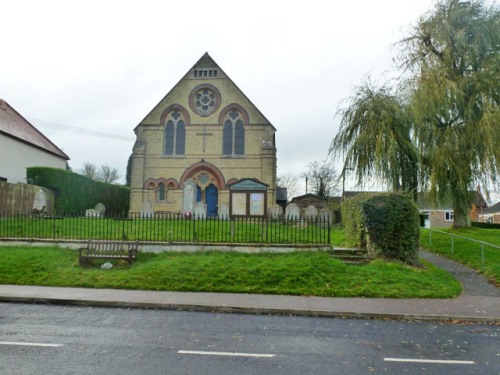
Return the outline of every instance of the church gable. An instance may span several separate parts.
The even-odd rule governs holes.
[[[261,202],[274,202],[276,178],[276,167],[275,128],[227,76],[209,55],[205,54],[169,92],[135,129],[137,139],[133,149],[131,188],[131,212],[140,212],[144,202],[161,212],[191,212],[197,201],[206,204],[207,216],[218,215],[218,207],[229,207],[230,191],[227,184],[244,179],[260,181],[268,187]],[[267,206],[261,205],[258,214]],[[196,202],[190,201],[194,195]]]
[[[192,112],[191,124],[218,123],[220,113],[235,102],[244,107],[248,115],[249,125],[265,125],[274,127],[246,96],[223,71],[206,52],[201,58],[142,121],[139,125],[160,125],[162,116],[166,108],[175,103]]]

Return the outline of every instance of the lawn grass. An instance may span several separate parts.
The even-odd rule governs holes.
[[[0,238],[68,240],[86,240],[90,239],[107,240],[125,240],[147,242],[183,242],[248,243],[291,244],[328,244],[328,228],[313,222],[264,220],[257,218],[241,218],[230,220],[211,218],[200,220],[190,220],[167,216],[160,218],[99,218],[76,216],[39,218],[26,216],[0,216]]]
[[[447,257],[465,265],[482,273],[496,285],[500,287],[500,249],[490,246],[484,245],[484,270],[482,259],[482,244],[455,237],[453,237],[453,249],[452,246],[452,241],[449,235],[433,231],[431,235],[431,242],[429,239],[429,230],[421,229],[420,242],[422,247],[437,254]],[[448,229],[439,229],[439,231],[485,242],[496,246],[500,246],[500,230],[495,229],[475,228],[464,228],[456,229],[450,228]]]
[[[76,251],[52,247],[0,247],[0,284],[34,285],[49,286],[175,291],[273,294],[342,297],[433,298],[448,298],[456,296],[461,292],[461,286],[451,275],[425,262],[425,268],[414,268],[402,264],[376,260],[366,266],[347,265],[321,251],[298,252],[274,254],[270,253],[248,254],[225,252],[171,253],[139,253],[137,262],[131,266],[117,262],[112,270],[103,270],[98,267],[82,268],[78,266],[78,257]]]

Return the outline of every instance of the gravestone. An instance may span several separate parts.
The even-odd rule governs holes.
[[[194,213],[193,217],[196,219],[205,219],[207,215],[207,204],[204,202],[196,202],[194,205]]]
[[[99,217],[103,217],[106,211],[104,204],[100,203],[99,203],[95,206],[94,210],[99,214]]]
[[[150,218],[154,216],[154,210],[152,201],[148,200],[143,202],[142,207],[141,213],[141,217],[146,218]]]
[[[221,203],[218,208],[218,218],[224,220],[230,219],[229,218],[229,205],[226,203]]]
[[[188,179],[184,185],[183,190],[183,203],[182,212],[184,216],[187,212],[193,214],[194,210],[194,206],[196,201],[196,197],[197,191],[195,182],[191,179]]]
[[[306,220],[316,220],[318,216],[318,210],[315,206],[311,205],[309,205],[309,206],[305,208],[303,214],[303,218]]]
[[[33,213],[36,214],[41,214],[46,213],[47,207],[47,201],[46,196],[42,189],[39,189],[36,193],[34,198],[33,209]]]
[[[85,212],[85,217],[98,217],[100,216],[98,212],[94,209],[87,209]]]
[[[333,223],[333,214],[331,210],[324,208],[326,209],[322,209],[319,211],[319,215],[320,225],[323,227],[331,227]]]
[[[289,220],[299,220],[300,216],[300,210],[298,206],[294,203],[291,203],[286,206],[285,215],[286,219]]]
[[[273,219],[280,219],[283,214],[283,209],[280,205],[276,204],[274,204],[269,210],[269,216]]]

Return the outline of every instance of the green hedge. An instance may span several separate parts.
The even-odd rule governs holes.
[[[471,222],[472,227],[484,228],[491,229],[500,229],[500,224],[494,223],[475,222]]]
[[[74,213],[83,212],[87,209],[95,207],[98,202],[103,203],[106,208],[106,212],[115,214],[128,212],[130,192],[129,188],[124,186],[116,185],[95,181],[87,177],[68,171],[61,169],[42,167],[32,167],[27,169],[27,173],[28,183],[48,188],[55,192],[55,210],[59,213]]]
[[[342,212],[343,222],[346,232],[346,237],[351,246],[366,248],[381,257],[399,260],[409,264],[418,265],[419,228],[419,212],[412,198],[401,194],[390,193],[378,194],[372,194],[360,195],[347,200],[342,205]]]

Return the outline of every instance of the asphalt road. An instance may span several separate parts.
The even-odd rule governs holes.
[[[472,324],[468,325],[444,323],[338,319],[280,316],[264,316],[155,310],[72,307],[42,305],[0,303],[0,374],[142,374],[424,374],[500,374],[500,326]]]

